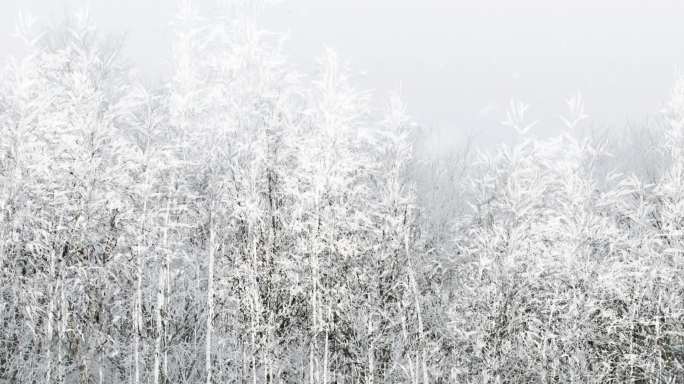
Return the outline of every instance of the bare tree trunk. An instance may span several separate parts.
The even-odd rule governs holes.
[[[373,327],[372,318],[369,313],[368,326],[368,336],[369,340],[368,359],[368,381],[367,379],[368,384],[374,384],[374,357],[373,334]]]
[[[419,342],[421,350],[421,365],[423,377],[423,384],[429,384],[429,379],[427,369],[427,357],[426,344],[424,334],[424,327],[420,302],[420,298],[418,289],[414,274],[414,269],[411,257],[409,243],[409,234],[407,230],[404,237],[405,250],[407,255],[409,278],[411,287],[414,298],[415,309],[417,314],[418,322]]]
[[[140,384],[140,339],[142,332],[142,274],[143,270],[142,265],[142,256],[139,251],[137,256],[136,271],[137,279],[136,283],[135,318],[134,345],[134,357],[135,363],[134,372],[135,370],[134,379],[134,384]]]
[[[58,344],[58,374],[57,383],[63,382],[65,375],[65,368],[62,362],[62,349],[65,344],[65,338],[67,326],[67,318],[68,314],[65,294],[64,283],[64,278],[63,273],[60,277],[60,328],[58,332],[59,343]]]
[[[318,287],[317,274],[317,255],[315,250],[312,250],[311,254],[312,272],[312,305],[312,322],[311,329],[312,337],[309,355],[309,380],[310,384],[315,384],[314,375],[314,363],[315,361],[314,356],[316,344],[318,322],[317,321],[317,306],[317,291]]]
[[[328,376],[328,369],[329,347],[329,319],[330,318],[326,319],[325,330],[324,354],[323,371],[323,384],[327,384]],[[330,312],[330,307],[328,307],[328,316]]]
[[[259,308],[258,304],[259,294],[257,279],[257,242],[256,237],[253,237],[251,246],[252,250],[251,254],[252,258],[252,266],[251,270],[252,276],[252,308],[251,323],[252,363],[252,370],[253,384],[257,384],[256,350],[257,352],[256,339],[256,335],[258,324]]]
[[[142,292],[143,270],[142,250],[145,245],[145,225],[147,210],[147,196],[144,197],[141,227],[142,244],[138,244],[138,249],[136,263],[136,282],[135,319],[134,346],[134,357],[135,365],[134,384],[140,384],[140,378],[141,374],[140,369],[140,340],[142,333],[142,317],[143,297]],[[146,176],[146,184],[149,180],[149,176]]]
[[[171,294],[171,255],[173,254],[167,248],[165,264],[165,285],[164,304],[164,308],[168,311],[169,305],[169,297]],[[169,319],[167,311],[165,314],[163,330],[164,330],[164,341],[163,364],[163,371],[164,383],[169,383],[168,368],[168,351],[169,347],[168,328]],[[173,205],[176,206],[176,200],[174,200]],[[165,243],[167,234],[165,232]]]
[[[159,384],[160,380],[161,345],[162,329],[162,319],[161,308],[163,304],[163,296],[162,292],[163,288],[163,275],[160,269],[158,278],[157,297],[157,301],[155,309],[155,325],[156,329],[155,336],[155,350],[153,374],[154,374],[154,384]]]
[[[171,265],[171,252],[167,246],[164,275],[165,279],[164,308],[168,311],[169,306],[169,298],[171,290],[171,275],[170,271]],[[168,347],[169,343],[167,330],[168,324],[168,312],[166,312],[163,321],[163,333],[164,340],[163,363],[163,383],[169,383],[168,374]],[[165,243],[167,243],[167,232],[165,232]],[[168,231],[168,215],[167,218],[167,227],[166,231]]]
[[[144,246],[139,244],[136,262],[135,308],[135,333],[133,338],[135,366],[135,384],[140,384],[140,338],[142,335],[142,291],[143,269],[142,250]],[[145,232],[145,228],[144,224],[141,224],[141,231],[143,238],[142,244],[144,244]],[[143,223],[147,208],[147,200],[143,204]]]
[[[49,301],[47,313],[46,331],[47,339],[46,343],[47,347],[46,358],[46,383],[51,384],[52,357],[51,353],[52,349],[53,331],[53,317],[55,288],[55,261],[57,251],[54,246],[50,259],[49,282],[49,287],[48,293],[49,297]]]
[[[155,346],[154,375],[154,384],[160,384],[160,374],[162,354],[161,345],[163,331],[162,314],[162,309],[164,302],[164,285],[165,275],[168,274],[168,261],[170,252],[168,249],[168,229],[171,204],[170,205],[170,198],[167,202],[164,232],[164,246],[163,251],[165,254],[163,265],[160,260],[161,265],[158,272],[157,303],[155,310],[156,325]]]
[[[215,235],[212,219],[210,217],[209,228],[209,258],[207,292],[207,304],[208,308],[207,312],[206,329],[206,346],[205,355],[206,359],[205,363],[206,377],[206,383],[211,384],[212,375],[211,356],[212,319],[214,312],[214,292],[213,281],[214,269]]]
[[[98,372],[99,384],[103,384],[104,377],[103,372],[103,366],[102,357],[100,354],[98,368]]]
[[[331,320],[331,316],[330,291],[326,284],[324,287],[324,291],[328,294],[326,307],[327,307],[325,318],[325,332],[324,351],[323,374],[323,384],[327,384],[328,379],[329,349],[329,331]],[[329,245],[330,249],[328,253],[328,267],[332,266],[332,250],[335,250],[334,234],[336,222],[333,215],[331,228],[329,234]]]

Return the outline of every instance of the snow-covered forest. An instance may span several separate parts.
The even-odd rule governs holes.
[[[123,40],[99,33],[85,12],[50,27],[21,17],[17,28],[29,52],[24,57],[7,59],[0,78],[0,383],[297,383],[320,384],[363,383],[684,383],[684,80],[676,83],[657,124],[612,135],[589,128],[581,94],[567,99],[567,114],[545,128],[526,117],[528,105],[515,100],[501,119],[516,139],[489,149],[469,144],[446,155],[430,152],[429,131],[413,121],[399,91],[390,95],[371,94],[356,86],[343,59],[330,49],[319,55],[316,74],[304,74],[288,61],[283,36],[261,29],[256,22],[257,5],[231,6],[209,16],[182,2],[173,21],[173,71],[161,86],[147,86],[121,53]],[[546,128],[563,131],[556,137],[539,138]]]

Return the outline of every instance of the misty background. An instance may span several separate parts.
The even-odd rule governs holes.
[[[592,125],[615,130],[629,124],[640,124],[661,110],[677,72],[684,62],[684,22],[684,3],[674,0],[641,1],[637,0],[571,1],[522,0],[513,2],[502,0],[463,1],[459,0],[356,0],[334,1],[290,0],[277,2],[260,17],[265,29],[290,33],[287,50],[304,74],[314,72],[316,58],[326,46],[336,49],[357,76],[355,82],[382,96],[400,85],[409,110],[419,123],[435,131],[435,141],[449,148],[468,132],[477,133],[479,142],[498,142],[504,137],[500,121],[504,119],[506,105],[511,98],[520,99],[531,105],[529,118],[540,121],[536,134],[560,124],[557,116],[565,110],[564,100],[578,91],[582,92]],[[18,12],[27,12],[39,18],[39,22],[58,22],[74,10],[87,7],[100,29],[106,33],[127,32],[125,55],[152,84],[170,72],[171,37],[168,25],[174,13],[176,2],[165,0],[86,1],[82,0],[5,0],[0,5],[0,49],[12,55],[22,55],[22,43],[12,36]],[[216,0],[197,0],[196,4],[206,15]]]

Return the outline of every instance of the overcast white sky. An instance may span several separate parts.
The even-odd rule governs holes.
[[[496,131],[508,99],[515,97],[531,104],[530,115],[541,120],[539,127],[557,123],[556,116],[563,111],[564,99],[579,89],[584,94],[587,111],[597,124],[624,125],[627,121],[640,122],[649,114],[657,113],[666,99],[677,69],[684,65],[684,2],[675,0],[468,0],[288,0],[263,15],[263,26],[274,31],[290,32],[289,53],[305,72],[313,67],[314,58],[327,46],[337,49],[357,72],[360,84],[382,94],[402,83],[405,97],[414,116],[422,124],[441,128],[447,132],[461,132],[471,129]],[[0,50],[12,54],[20,53],[19,43],[10,37],[18,11],[25,10],[43,19],[60,19],[66,11],[88,4],[97,23],[105,31],[128,32],[127,56],[151,78],[157,78],[167,70],[170,53],[170,36],[166,28],[175,8],[175,0],[2,0],[0,4]],[[197,0],[199,7],[210,10],[214,0]]]

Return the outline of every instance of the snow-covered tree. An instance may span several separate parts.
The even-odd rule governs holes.
[[[383,110],[376,110],[370,93],[357,90],[352,72],[333,50],[325,50],[311,79],[300,73],[287,61],[284,36],[263,30],[258,22],[267,1],[222,1],[205,17],[190,0],[182,0],[171,26],[174,36],[171,75],[159,86],[147,88],[121,55],[121,39],[102,37],[85,12],[51,28],[33,28],[32,18],[19,19],[19,35],[29,48],[25,58],[9,60],[0,75],[0,383],[341,383],[668,382],[683,378],[684,286],[682,278],[684,81],[677,82],[663,118],[664,134],[646,144],[663,166],[634,165],[623,152],[640,144],[609,140],[586,131],[586,114],[580,93],[567,100],[568,112],[555,122],[563,128],[559,136],[540,140],[536,131],[551,124],[529,120],[530,107],[519,101],[511,102],[503,124],[516,134],[512,142],[476,152],[470,140],[461,153],[433,154],[398,94],[392,94]]]

